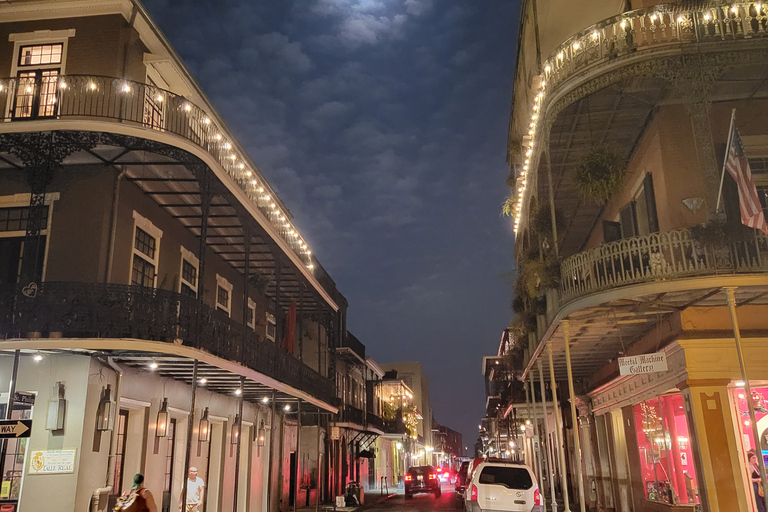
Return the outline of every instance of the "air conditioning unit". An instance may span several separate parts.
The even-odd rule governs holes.
[[[266,319],[266,338],[271,341],[275,342],[276,332],[276,319],[274,315],[268,312],[265,313]]]

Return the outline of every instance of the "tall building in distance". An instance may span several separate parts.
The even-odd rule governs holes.
[[[430,457],[427,452],[433,447],[432,432],[432,416],[429,398],[429,380],[420,362],[405,362],[382,364],[382,368],[386,373],[385,378],[389,376],[403,382],[413,394],[413,407],[420,418],[416,427],[417,435],[411,451],[413,458],[410,465],[416,465],[429,461]]]

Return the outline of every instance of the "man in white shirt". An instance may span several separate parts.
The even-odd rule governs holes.
[[[205,487],[203,479],[197,476],[198,471],[196,467],[190,467],[188,474],[186,504],[186,512],[200,512],[203,503]],[[181,499],[178,507],[181,509]]]

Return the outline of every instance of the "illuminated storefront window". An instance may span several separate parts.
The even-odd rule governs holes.
[[[646,499],[675,505],[686,504],[694,505],[699,503],[698,489],[688,426],[681,394],[664,396],[640,403],[634,406],[635,423],[640,459],[642,477]]]

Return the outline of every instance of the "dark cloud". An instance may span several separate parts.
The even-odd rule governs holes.
[[[438,420],[465,433],[465,445],[472,446],[484,405],[480,358],[497,350],[499,336],[509,320],[510,284],[505,276],[513,268],[511,225],[499,213],[506,191],[505,145],[515,48],[518,2],[502,0],[277,0],[262,2],[182,0],[144,0],[228,124],[292,212],[296,225],[350,302],[349,326],[378,361],[421,359],[431,380],[432,404]]]

